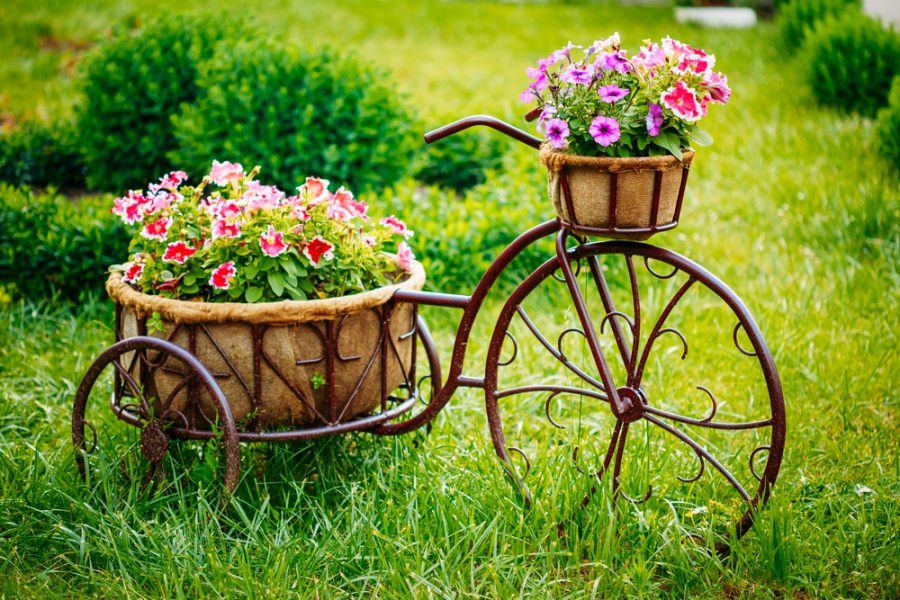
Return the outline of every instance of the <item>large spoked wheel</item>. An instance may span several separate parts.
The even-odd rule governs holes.
[[[72,415],[72,438],[77,466],[82,477],[88,477],[89,457],[98,449],[98,428],[88,420],[86,413],[96,383],[107,367],[112,367],[114,378],[113,390],[107,404],[116,418],[136,427],[139,432],[138,449],[143,471],[141,489],[152,491],[163,478],[163,462],[170,449],[170,441],[174,438],[190,437],[215,441],[206,447],[220,449],[223,460],[209,461],[221,464],[219,468],[226,498],[233,492],[238,483],[240,464],[240,455],[237,430],[224,394],[212,375],[191,353],[167,341],[151,337],[133,337],[118,342],[102,353],[88,369],[76,391]],[[162,370],[183,377],[166,398],[159,398],[155,390],[154,374]]]
[[[647,520],[672,526],[688,537],[705,540],[722,554],[752,527],[755,514],[768,499],[780,468],[785,438],[785,415],[782,389],[772,355],[747,308],[729,288],[705,269],[674,252],[640,243],[598,241],[567,250],[575,290],[569,287],[556,257],[544,264],[520,284],[503,308],[488,351],[485,380],[487,414],[494,447],[510,477],[530,504],[534,496],[577,489],[577,507],[587,508],[596,494],[608,494],[615,506],[639,506]],[[580,294],[618,394],[628,408],[616,410],[611,403],[573,297]]]

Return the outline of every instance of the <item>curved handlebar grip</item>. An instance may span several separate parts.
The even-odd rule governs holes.
[[[542,140],[514,126],[493,117],[485,115],[473,115],[456,121],[426,133],[424,137],[426,143],[432,143],[471,127],[480,125],[490,127],[536,149],[540,147]]]

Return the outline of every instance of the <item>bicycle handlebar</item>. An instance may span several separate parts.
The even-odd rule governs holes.
[[[472,115],[458,120],[428,132],[424,136],[425,142],[429,144],[474,126],[487,126],[507,135],[535,149],[540,147],[542,140],[512,125],[493,117],[485,115]]]

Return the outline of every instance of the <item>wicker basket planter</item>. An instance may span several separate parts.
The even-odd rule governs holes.
[[[546,145],[541,148],[540,159],[549,172],[549,193],[558,217],[574,229],[618,239],[645,239],[657,232],[673,228],[677,223],[689,169],[694,155],[693,151],[685,152],[681,161],[673,156],[624,158],[579,156],[556,151]]]
[[[122,281],[119,273],[112,274],[106,284],[107,292],[117,305],[117,337],[121,339],[148,334],[171,341],[195,355],[216,379],[227,398],[235,422],[246,429],[300,428],[341,423],[374,411],[393,390],[405,382],[412,359],[414,338],[410,334],[415,316],[413,305],[401,303],[395,306],[390,301],[396,289],[421,290],[426,276],[420,263],[414,263],[408,278],[401,283],[354,295],[324,300],[271,302],[255,304],[187,302],[143,294]],[[184,414],[191,428],[207,428],[215,418],[215,407],[205,392],[187,384],[171,359],[161,365],[134,364],[128,357],[121,363],[136,381],[141,381],[158,407],[161,403]],[[147,332],[146,318],[155,312],[161,315],[165,331]],[[200,396],[191,400],[191,392]]]

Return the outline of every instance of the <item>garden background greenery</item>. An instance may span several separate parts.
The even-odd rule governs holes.
[[[0,596],[258,597],[355,595],[493,597],[535,596],[823,597],[897,597],[900,593],[900,438],[898,427],[900,247],[900,179],[879,144],[877,121],[848,110],[825,108],[807,83],[803,51],[785,45],[772,22],[742,32],[676,25],[670,9],[630,7],[609,3],[521,3],[311,0],[302,2],[194,2],[188,9],[240,36],[246,20],[271,43],[305,49],[326,46],[384,69],[384,82],[400,91],[415,128],[429,128],[468,114],[491,113],[524,127],[518,95],[527,83],[523,69],[568,41],[589,42],[618,30],[630,50],[641,40],[671,35],[714,53],[735,92],[729,106],[714,111],[704,123],[717,142],[697,155],[679,228],[652,240],[689,256],[731,284],[757,318],[779,367],[788,411],[788,442],[774,498],[725,562],[645,519],[633,505],[616,518],[599,509],[575,535],[557,538],[555,496],[524,513],[493,456],[480,393],[460,391],[428,434],[385,439],[359,435],[247,451],[238,502],[219,515],[213,477],[150,498],[120,484],[116,464],[108,465],[101,481],[86,486],[76,475],[69,438],[71,398],[87,366],[112,340],[112,311],[93,265],[118,262],[122,232],[102,223],[112,195],[87,193],[61,180],[63,191],[4,187],[0,265],[5,284],[0,311]],[[511,234],[550,217],[544,176],[533,152],[488,134],[450,148],[474,152],[479,162],[450,172],[473,174],[462,192],[422,183],[439,179],[450,149],[429,162],[420,148],[408,152],[429,167],[369,192],[372,205],[402,216],[417,232],[414,246],[435,288],[464,294]],[[10,1],[0,6],[0,109],[7,130],[32,120],[62,122],[75,116],[80,102],[79,64],[112,34],[188,10],[186,3]],[[443,349],[451,341],[455,315],[436,311],[425,314]],[[469,353],[483,360],[492,322],[478,322]],[[55,146],[63,157],[80,143],[67,138]],[[511,277],[520,277],[543,255],[529,258]],[[130,439],[109,423],[113,439]]]

